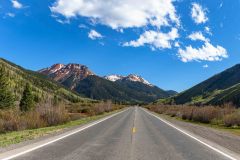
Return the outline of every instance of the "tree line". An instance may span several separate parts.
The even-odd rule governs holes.
[[[6,70],[2,65],[0,68],[0,109],[9,109],[15,107],[15,97],[13,93],[12,93],[9,76],[8,77],[8,73]],[[30,84],[28,83],[27,82],[23,91],[21,101],[20,99],[19,109],[23,112],[29,111],[34,108],[35,105],[34,96],[32,92],[32,88]]]

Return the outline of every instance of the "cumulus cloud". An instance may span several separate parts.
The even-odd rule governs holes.
[[[202,33],[203,32],[195,32],[191,34],[187,37],[190,39],[194,41],[198,40],[202,41],[207,42],[210,40],[205,37],[204,36]]]
[[[178,30],[175,28],[171,28],[173,29],[169,32],[168,33],[164,33],[157,31],[149,30],[151,31],[145,31],[137,40],[124,43],[123,46],[128,46],[137,47],[141,46],[148,45],[153,49],[159,49],[170,48],[172,47],[171,42],[172,41],[179,37]]]
[[[212,45],[210,40],[203,35],[212,35],[211,30],[207,25],[202,31],[192,33],[187,37],[193,41],[202,41],[203,45],[198,48],[195,48],[190,45],[184,47],[184,43],[180,39],[181,22],[174,5],[175,0],[97,0],[56,0],[51,6],[50,9],[56,20],[62,19],[63,18],[70,22],[71,19],[84,18],[88,24],[96,26],[100,24],[108,27],[120,33],[124,34],[126,29],[137,29],[139,32],[139,37],[136,39],[128,41],[124,43],[120,42],[122,46],[129,47],[134,47],[149,46],[152,50],[159,49],[170,49],[174,47],[178,49],[178,55],[183,62],[196,61],[218,61],[228,57],[226,49],[218,45],[216,46]],[[207,8],[202,7],[199,3],[192,3],[191,14],[193,21],[197,24],[203,24],[208,21],[207,12]],[[88,34],[88,37],[93,40],[99,39],[103,38],[102,34],[92,29]],[[79,28],[86,29],[88,30],[88,27],[84,25],[79,25]],[[165,31],[169,29],[169,33]]]
[[[94,30],[92,30],[88,33],[88,37],[93,40],[100,39],[104,37],[98,32]]]
[[[19,9],[23,8],[23,6],[20,2],[16,0],[12,0],[11,3],[12,1],[12,6],[17,9]]]
[[[173,4],[173,0],[138,0],[136,6],[136,0],[107,0],[109,1],[103,0],[75,0],[71,1],[67,0],[57,0],[50,8],[52,12],[56,14],[60,14],[69,19],[70,18],[80,16],[89,18],[95,22],[108,26],[114,29],[124,28],[141,27],[149,25],[155,26],[159,28],[162,26],[167,26],[173,23],[180,25],[178,15],[177,17],[175,8]]]
[[[178,54],[180,58],[183,62],[198,61],[220,61],[224,58],[226,58],[228,57],[227,50],[221,46],[217,45],[216,47],[211,44],[212,43],[206,42],[205,43],[201,48],[193,48],[191,45],[186,47],[185,50],[181,49],[179,49]]]
[[[206,11],[207,9],[202,7],[200,4],[196,3],[192,3],[192,7],[191,14],[192,18],[196,24],[199,24],[204,23],[208,21],[208,17],[206,15]]]

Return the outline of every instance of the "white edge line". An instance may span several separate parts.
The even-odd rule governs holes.
[[[88,125],[75,131],[63,136],[48,142],[38,146],[32,148],[16,154],[5,158],[1,160],[9,160],[20,156],[33,151],[43,147],[50,144],[65,138],[77,133],[81,132],[82,131],[89,128],[102,122],[115,116],[128,110],[130,109],[125,109],[127,110],[124,110],[120,112],[114,114],[99,120]]]
[[[200,140],[192,135],[181,129],[175,126],[169,122],[163,119],[156,115],[155,115],[144,109],[142,109],[142,110],[158,119],[168,125],[182,133],[186,135],[195,140],[211,149],[224,156],[232,160],[237,160],[237,159],[229,155],[214,147]]]

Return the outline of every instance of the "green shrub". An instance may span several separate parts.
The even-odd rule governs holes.
[[[1,65],[0,66],[0,109],[8,109],[14,107],[14,97],[10,90],[9,91],[10,86],[9,83],[9,79],[6,72],[5,68]]]
[[[33,96],[32,90],[29,83],[27,83],[23,93],[22,99],[21,99],[20,103],[19,107],[20,105],[20,110],[23,112],[29,111],[33,109],[35,105],[34,98],[34,94]]]

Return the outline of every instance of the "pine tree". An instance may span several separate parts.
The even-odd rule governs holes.
[[[7,77],[6,70],[3,66],[2,64],[0,67],[0,109],[7,109],[13,107],[14,107],[14,97],[10,90],[9,89],[9,79]]]
[[[31,84],[27,83],[25,88],[23,94],[22,98],[20,102],[20,110],[24,112],[29,111],[34,108],[35,103],[34,100],[34,95],[32,94],[32,90],[30,85]]]

